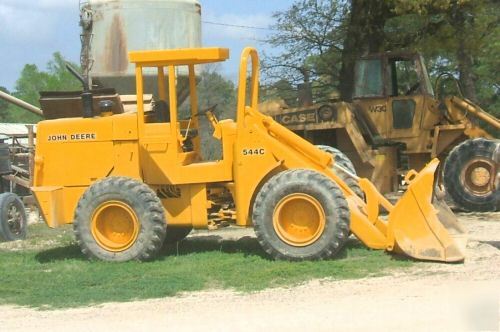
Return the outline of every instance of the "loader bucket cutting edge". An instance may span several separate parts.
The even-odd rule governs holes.
[[[389,230],[394,236],[394,251],[405,254],[416,259],[423,260],[451,262],[459,262],[465,260],[465,248],[467,240],[465,233],[452,212],[446,204],[436,198],[433,200],[434,175],[440,160],[434,159],[419,173],[415,177],[409,185],[408,189],[389,215]]]

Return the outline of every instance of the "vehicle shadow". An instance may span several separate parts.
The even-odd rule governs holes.
[[[258,256],[264,259],[271,261],[273,260],[263,249],[255,237],[245,236],[237,240],[232,239],[228,240],[216,235],[212,235],[208,236],[201,236],[188,238],[176,243],[163,246],[160,256],[160,259],[169,257],[170,256],[180,256],[198,253],[211,252],[216,251],[224,253],[243,253],[245,257],[250,256]],[[363,247],[363,246],[357,239],[349,238],[345,245],[332,259],[342,259],[347,257],[347,249]]]
[[[183,256],[196,253],[213,252],[215,251],[225,253],[242,253],[246,256],[257,256],[268,259],[268,256],[258,242],[256,238],[249,236],[245,236],[239,239],[225,239],[220,236],[214,235],[209,235],[207,236],[199,236],[188,238],[178,242],[164,245],[160,253],[160,259],[167,258],[171,256]]]
[[[62,247],[53,248],[39,252],[35,257],[36,260],[41,263],[50,263],[65,260],[86,260],[85,256],[82,253],[78,245],[76,244],[72,244]]]
[[[207,236],[199,236],[187,238],[181,241],[163,246],[155,260],[164,260],[172,257],[211,252],[218,252],[230,254],[233,253],[243,253],[244,257],[253,256],[257,256],[263,259],[269,260],[273,260],[262,248],[256,238],[249,236],[245,236],[239,239],[225,239],[220,236],[213,235]],[[75,244],[71,244],[63,247],[53,248],[42,251],[35,255],[35,259],[41,263],[49,263],[66,260],[79,260],[83,261],[87,260],[80,250],[79,246]],[[340,259],[347,258],[347,250],[353,248],[359,248],[364,246],[360,242],[354,239],[350,238],[344,247],[333,259]]]
[[[200,236],[198,237],[188,238],[176,243],[164,245],[157,256],[156,260],[163,260],[175,256],[184,256],[197,253],[211,252],[215,251],[225,253],[244,253],[245,256],[257,256],[268,259],[269,258],[256,239],[249,236],[243,237],[237,240],[225,240],[219,236]],[[66,260],[87,260],[76,243],[65,246],[44,250],[35,255],[35,259],[41,263],[49,263]]]
[[[481,243],[489,245],[496,248],[496,249],[500,250],[500,241],[478,241]]]

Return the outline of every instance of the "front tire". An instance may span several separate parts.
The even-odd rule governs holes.
[[[23,202],[21,200],[16,194],[8,192],[0,194],[0,241],[13,241],[25,239],[27,230],[27,218]]]
[[[467,140],[453,148],[446,160],[444,167],[443,180],[446,191],[460,208],[471,211],[495,211],[500,209],[500,192],[497,187],[498,183],[499,157],[495,151],[499,149],[499,141],[488,140],[483,138]]]
[[[75,211],[74,230],[75,236],[82,251],[88,258],[109,261],[123,261],[136,260],[143,261],[152,259],[162,247],[166,231],[166,221],[163,207],[161,201],[150,187],[143,183],[133,179],[124,177],[110,177],[101,180],[91,185],[82,196]]]
[[[297,169],[285,171],[274,176],[265,183],[257,195],[254,203],[252,215],[256,236],[263,249],[273,258],[293,261],[323,259],[332,257],[343,247],[349,235],[350,214],[346,199],[338,186],[326,176],[311,170]]]

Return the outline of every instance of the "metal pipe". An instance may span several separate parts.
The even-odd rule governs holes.
[[[456,97],[452,97],[450,101],[458,107],[467,112],[472,114],[477,117],[483,120],[494,127],[500,130],[500,120],[488,113],[481,109],[479,106],[472,103],[467,100]]]
[[[8,102],[20,107],[24,109],[40,116],[43,116],[43,111],[39,108],[26,102],[6,93],[2,91],[0,91],[0,98],[5,100]]]
[[[335,162],[333,166],[337,169],[343,172],[349,176],[357,181],[361,180],[359,179],[361,178],[351,172],[346,168],[342,166]]]
[[[88,81],[75,69],[68,63],[66,63],[66,68],[76,79],[80,81],[83,87],[83,90],[86,91],[90,90],[90,88],[88,84]]]
[[[247,106],[246,104],[247,100],[246,98],[247,86],[247,78],[248,60],[250,56],[252,68],[250,87],[251,87],[250,94],[251,109],[258,110],[259,75],[260,66],[259,63],[259,57],[256,49],[247,46],[242,53],[240,62],[239,79],[238,89],[237,110],[236,120],[237,124],[237,131],[239,132],[243,129],[244,125],[245,110]]]
[[[29,172],[26,170],[22,168],[15,165],[12,165],[12,170],[16,172],[17,173],[22,173],[24,175],[29,175]]]
[[[24,153],[15,153],[14,156],[17,157],[21,158],[25,157],[29,157],[30,155],[30,153],[26,153],[22,152]]]
[[[11,187],[11,192],[13,188],[12,187],[13,183],[14,183],[28,189],[30,188],[30,183],[29,181],[16,176],[11,174],[12,175],[5,175],[2,177],[6,180],[10,181]]]
[[[89,118],[93,117],[93,95],[91,91],[90,92],[90,87],[87,80],[75,69],[68,63],[66,63],[66,67],[69,72],[77,79],[81,82],[83,87],[83,91],[81,95],[82,104],[83,108],[83,118]]]

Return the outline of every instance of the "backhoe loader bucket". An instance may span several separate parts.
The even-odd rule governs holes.
[[[411,172],[407,175],[408,189],[390,213],[388,227],[388,235],[393,236],[394,250],[420,260],[425,260],[451,262],[459,262],[464,260],[465,256],[466,236],[464,231],[458,223],[456,218],[446,204],[433,195],[434,177],[439,161],[435,158],[419,173]]]

